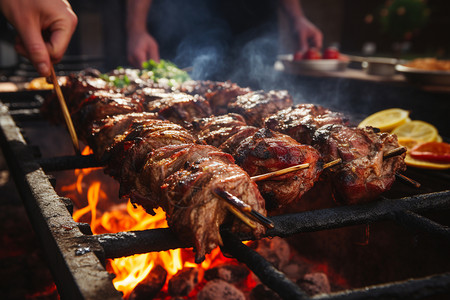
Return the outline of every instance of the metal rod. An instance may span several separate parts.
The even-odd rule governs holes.
[[[417,279],[408,279],[404,281],[392,282],[388,284],[383,284],[370,286],[358,289],[349,290],[331,294],[327,294],[315,296],[313,300],[345,300],[380,299],[430,299],[429,296],[446,295],[450,292],[450,273],[441,274]]]
[[[35,160],[46,172],[55,171],[60,171],[76,169],[89,168],[102,167],[106,165],[106,161],[98,161],[94,155],[81,155],[79,156],[65,156],[46,158],[42,158]]]
[[[450,227],[442,225],[416,213],[408,211],[400,211],[395,213],[395,220],[409,229],[414,229],[423,231],[433,235],[450,243]]]

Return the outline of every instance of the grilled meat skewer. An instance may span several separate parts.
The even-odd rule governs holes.
[[[202,140],[217,146],[225,152],[230,153],[235,159],[237,164],[245,170],[250,176],[254,176],[268,173],[301,164],[308,163],[310,167],[265,180],[257,182],[259,188],[266,202],[266,208],[270,210],[285,206],[294,201],[298,201],[304,193],[312,187],[322,171],[322,163],[320,153],[310,145],[302,145],[287,135],[267,129],[261,129],[251,126],[246,126],[245,120],[235,114],[229,114],[195,121],[195,128],[201,129],[196,133]]]
[[[83,133],[83,140],[101,153],[96,153],[98,157],[110,156],[105,171],[120,182],[120,196],[129,196],[134,203],[140,204],[151,214],[155,205],[160,206],[166,211],[169,225],[181,239],[192,243],[195,247],[197,262],[201,262],[205,255],[221,243],[219,228],[222,224],[233,220],[224,201],[211,192],[217,189],[226,189],[230,193],[238,197],[260,214],[265,215],[264,201],[258,190],[257,186],[250,178],[248,174],[234,163],[234,159],[229,155],[212,146],[199,145],[196,138],[181,126],[165,120],[155,119],[155,115],[150,113],[130,113],[130,103],[135,103],[141,107],[149,104],[135,98],[127,97],[118,100],[115,94],[96,91],[85,100],[71,102],[76,118],[79,132]],[[158,153],[168,154],[167,146],[179,148],[172,156],[164,160],[164,164],[169,163],[167,159],[172,160],[172,173],[162,173],[154,179],[144,177],[148,173],[144,167],[149,165],[148,161],[157,161]],[[150,181],[158,179],[156,186],[160,193],[158,198],[147,198],[144,182],[154,187],[156,185]],[[258,238],[266,231],[262,225],[256,224],[251,232]],[[233,230],[248,231],[246,225],[240,222],[233,222]],[[154,172],[163,172],[162,168],[150,168]],[[102,121],[95,120],[94,116],[103,117]]]

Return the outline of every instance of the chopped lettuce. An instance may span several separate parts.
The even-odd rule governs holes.
[[[170,86],[178,84],[190,79],[190,77],[187,72],[180,69],[173,63],[166,60],[160,60],[160,62],[155,62],[154,60],[150,60],[143,63],[142,70],[134,69],[125,69],[122,67],[117,67],[113,72],[101,75],[102,79],[112,84],[118,88],[123,88],[127,86],[137,77],[144,80],[149,79],[155,82],[166,81]]]

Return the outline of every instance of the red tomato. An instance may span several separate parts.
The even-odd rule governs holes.
[[[332,47],[328,47],[330,48],[325,49],[323,56],[324,59],[339,59],[339,52],[336,48]]]
[[[299,51],[295,53],[293,59],[295,61],[301,60],[303,57],[303,52]]]
[[[450,144],[443,142],[428,142],[419,144],[412,148],[410,152],[411,157],[417,159],[440,163],[450,163]]]
[[[319,51],[315,48],[310,48],[304,53],[303,58],[304,59],[310,59],[308,60],[315,59],[321,59],[321,55]]]

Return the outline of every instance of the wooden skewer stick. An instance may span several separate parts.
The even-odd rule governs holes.
[[[385,159],[400,155],[406,152],[407,150],[407,148],[403,146],[396,148],[387,151],[383,153],[383,159]]]
[[[226,201],[226,203],[236,209],[241,213],[245,215],[246,219],[251,219],[255,221],[268,228],[274,228],[274,224],[273,221],[264,216],[258,212],[252,209],[250,205],[247,204],[235,196],[228,192],[218,188],[212,191],[220,198]],[[246,221],[242,220],[247,224],[249,220]],[[242,219],[241,216],[237,216]]]
[[[398,173],[396,173],[396,177],[400,179],[402,181],[417,188],[420,188],[421,185],[422,184],[402,174]]]
[[[264,174],[253,176],[250,178],[254,181],[260,181],[277,176],[303,169],[307,168],[311,165],[308,163],[303,163],[305,164],[300,164],[272,172]]]
[[[51,79],[60,104],[65,121],[69,131],[76,154],[79,155],[81,154],[78,140],[75,129],[73,125],[72,120],[65,101],[60,87],[57,79],[53,65],[51,65]]]
[[[304,163],[279,170],[272,172],[264,174],[253,176],[251,178],[254,182],[265,180],[274,177],[286,174],[287,173],[294,172],[303,169],[307,168],[311,165],[308,163]],[[340,163],[343,160],[339,158],[339,159],[334,160],[323,165],[323,169],[328,168]]]
[[[333,166],[338,164],[342,162],[342,160],[343,159],[339,158],[338,159],[331,161],[323,165],[323,169],[325,169]]]
[[[255,230],[256,226],[247,216],[242,213],[241,212],[241,211],[230,204],[226,202],[224,204],[226,205],[227,209],[242,221],[251,228]]]

